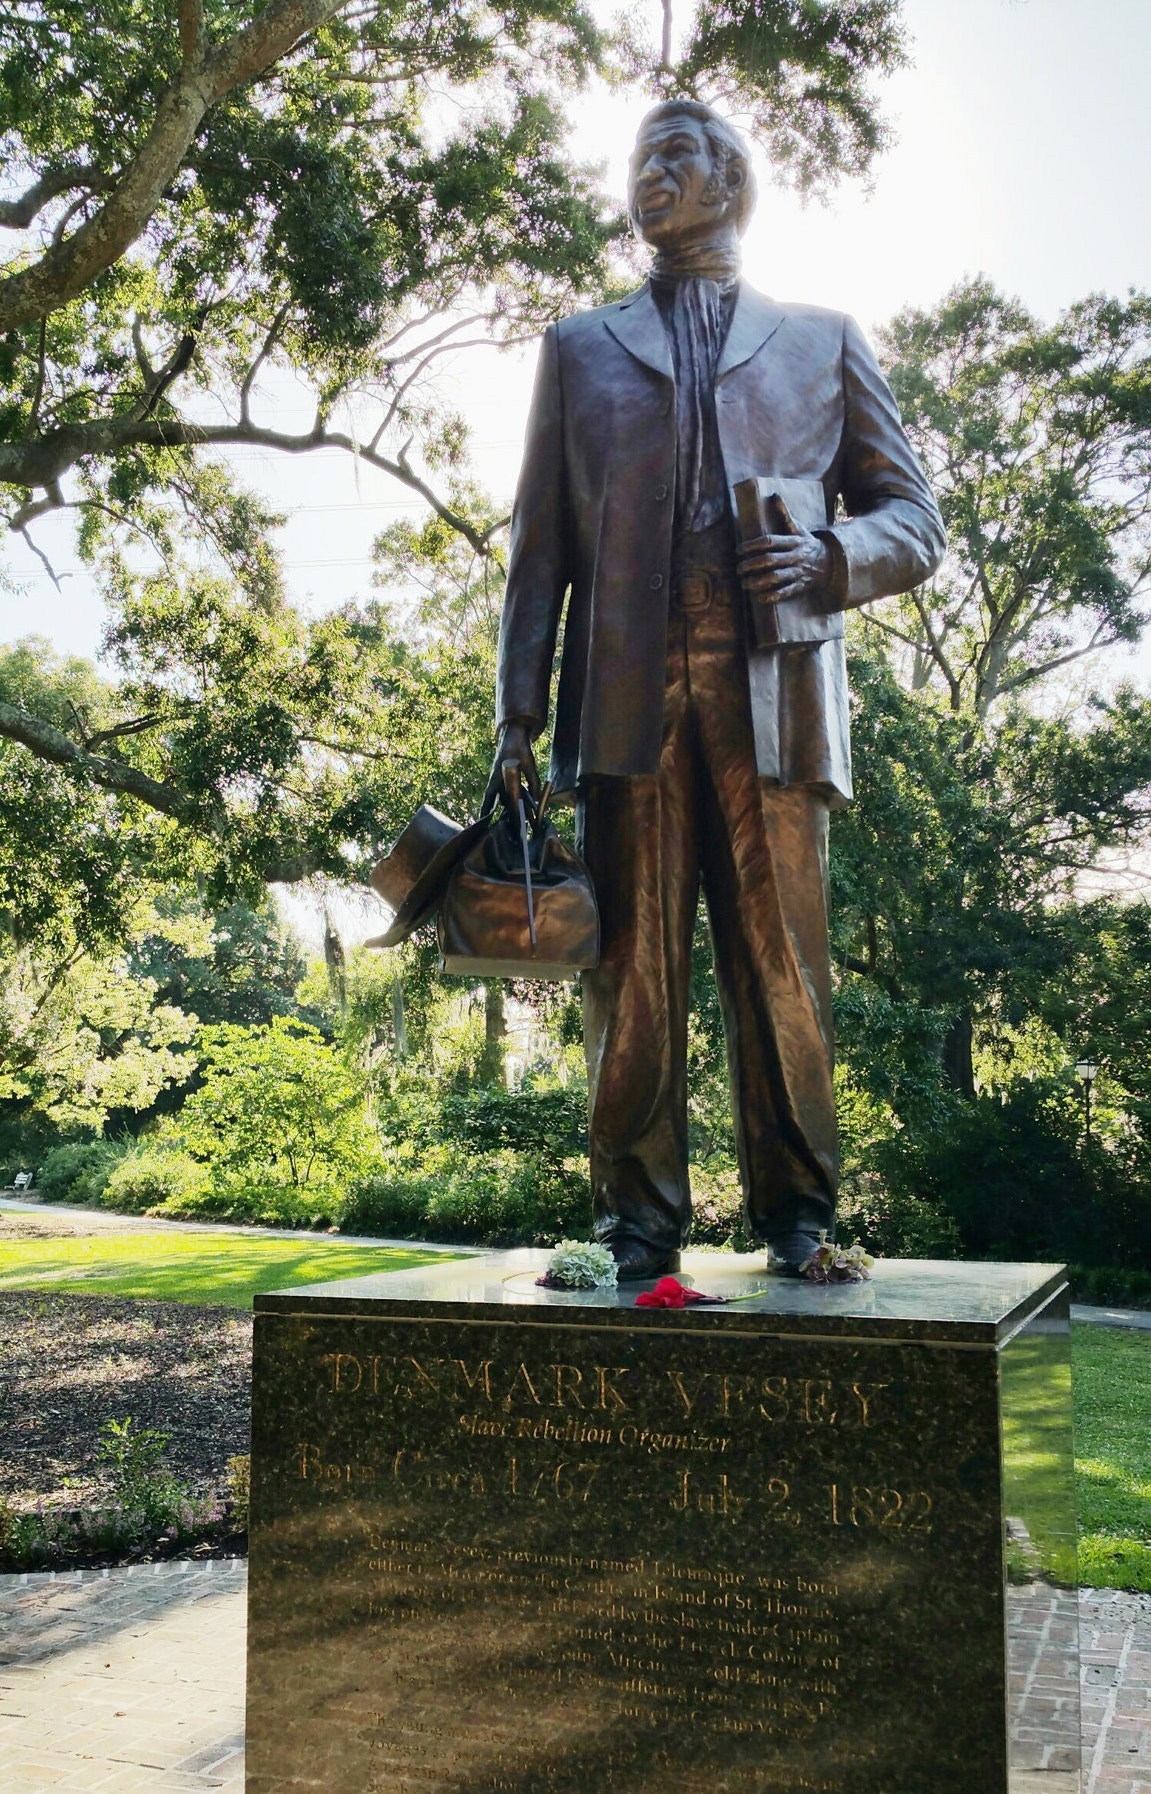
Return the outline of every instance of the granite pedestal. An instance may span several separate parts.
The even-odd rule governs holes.
[[[249,1794],[837,1794],[1078,1794],[1078,1686],[1067,1288],[1057,1267],[881,1262],[869,1284],[821,1288],[766,1278],[760,1259],[685,1254],[681,1280],[733,1299],[724,1307],[636,1310],[634,1288],[574,1294],[536,1287],[546,1254],[519,1251],[257,1297],[253,1408],[248,1747]]]

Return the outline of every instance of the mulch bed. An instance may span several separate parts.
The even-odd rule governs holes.
[[[83,1507],[107,1497],[96,1471],[100,1429],[106,1420],[132,1418],[137,1428],[153,1427],[169,1436],[167,1465],[197,1495],[224,1488],[228,1457],[248,1452],[251,1369],[251,1316],[231,1308],[53,1293],[0,1292],[0,1495],[23,1505],[41,1498],[55,1506]]]

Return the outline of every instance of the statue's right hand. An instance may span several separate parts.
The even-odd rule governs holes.
[[[504,789],[504,762],[511,761],[519,767],[522,778],[535,798],[540,796],[541,784],[535,761],[529,727],[521,721],[511,720],[502,729],[484,799],[485,809],[498,800]]]

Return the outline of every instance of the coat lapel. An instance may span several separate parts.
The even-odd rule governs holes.
[[[606,329],[636,358],[666,378],[674,378],[667,333],[649,286],[645,286],[635,297],[625,301],[605,321]],[[741,281],[734,313],[717,368],[718,379],[750,359],[776,332],[785,319],[782,308]]]
[[[615,312],[604,320],[607,329],[626,350],[643,363],[668,379],[674,379],[670,348],[665,328],[649,286],[645,286],[635,297],[623,302]]]
[[[717,368],[717,378],[721,379],[732,370],[749,360],[776,332],[785,319],[782,308],[741,281],[733,317]]]

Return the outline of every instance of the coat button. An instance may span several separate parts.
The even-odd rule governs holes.
[[[651,590],[656,591],[661,589],[664,583],[662,574],[655,573],[649,578],[649,586]]]
[[[661,483],[655,489],[654,496],[657,501],[662,501],[667,498],[669,489],[667,485]]]

